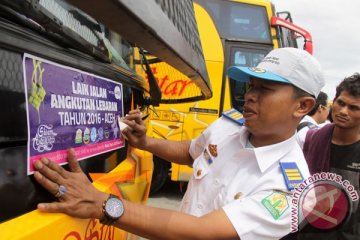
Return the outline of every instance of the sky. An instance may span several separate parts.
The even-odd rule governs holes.
[[[330,101],[335,95],[336,86],[346,77],[351,75],[355,72],[360,72],[360,0],[272,0],[275,6],[276,12],[286,11],[290,12],[294,23],[310,32],[313,39],[313,46],[314,50],[313,54],[322,66],[325,78],[325,87],[321,90],[328,94]]]

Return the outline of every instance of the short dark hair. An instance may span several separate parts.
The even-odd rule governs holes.
[[[337,86],[336,90],[336,94],[334,100],[335,100],[339,97],[342,92],[342,91],[346,91],[351,95],[355,97],[359,97],[360,95],[360,74],[357,72],[355,73],[349,77],[344,78],[344,80]]]
[[[316,99],[316,103],[314,107],[308,114],[309,116],[313,116],[316,112],[320,105],[325,106],[326,108],[328,100],[328,95],[325,93],[321,91],[320,92],[317,98]]]
[[[294,91],[294,98],[296,99],[302,97],[315,97],[304,90],[301,89],[293,85],[292,84]]]

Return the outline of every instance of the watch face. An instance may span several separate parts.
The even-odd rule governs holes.
[[[105,206],[105,210],[108,215],[113,218],[119,218],[122,214],[124,210],[122,202],[117,198],[111,198],[109,199],[108,199]]]

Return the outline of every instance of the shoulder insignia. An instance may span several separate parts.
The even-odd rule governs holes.
[[[298,125],[297,130],[298,132],[305,127],[309,127],[307,128],[312,129],[318,128],[318,126],[310,122],[306,121],[307,122],[302,122]]]
[[[288,189],[291,190],[292,190],[300,185],[299,184],[303,182],[304,179],[303,178],[299,169],[298,168],[296,163],[294,162],[280,162],[280,166]]]
[[[223,116],[235,122],[240,125],[244,125],[245,121],[245,118],[243,118],[243,115],[237,110],[233,108],[230,110],[226,111],[222,113]]]

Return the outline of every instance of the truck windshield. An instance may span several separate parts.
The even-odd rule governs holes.
[[[265,7],[261,6],[231,1],[201,0],[195,0],[198,2],[207,10],[215,21],[217,29],[222,38],[242,40],[254,42],[258,42],[271,43],[269,21],[267,17],[267,13]]]

